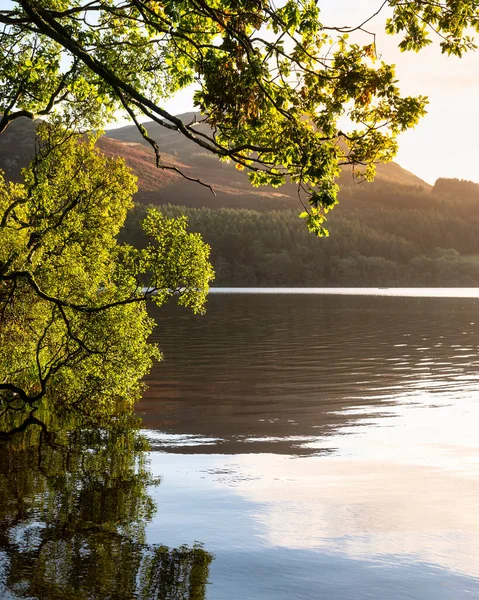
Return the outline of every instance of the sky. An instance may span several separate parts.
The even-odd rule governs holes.
[[[384,23],[388,13],[383,12],[367,26],[376,33],[377,50],[385,62],[395,64],[401,91],[406,95],[425,95],[429,97],[428,113],[415,128],[401,135],[399,139],[400,149],[396,159],[399,164],[431,184],[439,177],[451,177],[479,182],[478,150],[479,136],[479,51],[470,53],[461,59],[442,55],[437,41],[419,53],[402,53],[397,49],[398,39],[384,34]],[[383,0],[318,0],[321,11],[322,22],[327,25],[356,25],[376,11]],[[176,114],[192,110],[192,91],[186,90],[165,104],[165,108]],[[0,9],[12,4],[10,0],[0,0]]]

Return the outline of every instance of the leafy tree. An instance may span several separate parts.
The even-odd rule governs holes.
[[[145,139],[154,147],[159,168],[178,169],[162,160],[158,147],[138,118],[146,116],[166,128],[180,132],[199,146],[200,151],[206,150],[247,170],[253,185],[281,185],[287,178],[297,183],[309,229],[325,235],[324,216],[337,202],[336,178],[341,165],[353,164],[357,175],[372,178],[375,162],[391,160],[396,151],[396,135],[415,124],[425,111],[426,98],[401,97],[393,67],[378,60],[374,42],[362,46],[348,41],[348,34],[365,29],[367,21],[355,27],[331,26],[322,23],[320,9],[314,0],[288,0],[277,7],[268,0],[31,0],[11,0],[8,7],[0,11],[0,22],[5,26],[0,35],[0,103],[1,107],[0,132],[17,116],[36,116],[58,111],[69,121],[89,128],[100,126],[120,107],[137,125]],[[428,30],[439,36],[443,52],[459,55],[475,46],[469,31],[479,30],[478,0],[387,0],[381,4],[378,0],[378,9],[392,8],[385,30],[402,35],[401,49],[418,51],[430,42]],[[196,82],[195,102],[212,130],[199,129],[196,123],[183,122],[162,108],[162,102],[168,95]],[[348,128],[338,125],[347,121],[351,124]]]
[[[95,136],[78,139],[74,133],[100,130],[119,108],[129,116],[155,151],[159,168],[178,170],[163,161],[157,145],[139,119],[146,116],[165,128],[179,132],[199,147],[248,171],[252,184],[278,186],[288,179],[296,183],[309,229],[325,236],[325,215],[338,201],[336,180],[341,165],[353,164],[357,176],[373,177],[373,163],[394,157],[397,134],[414,125],[425,110],[426,98],[401,97],[392,66],[378,61],[373,43],[362,46],[349,42],[347,36],[359,28],[325,26],[314,0],[287,0],[278,9],[269,0],[164,0],[12,0],[0,10],[0,133],[17,117],[49,116],[50,126],[42,126],[35,159],[18,186],[0,179],[0,402],[5,405],[31,404],[48,394],[57,401],[100,414],[139,395],[141,378],[159,351],[145,343],[152,326],[143,303],[152,290],[159,305],[177,291],[181,302],[200,311],[212,272],[208,259],[208,250],[199,237],[187,232],[185,218],[170,220],[156,211],[148,213],[143,227],[150,241],[141,251],[117,242],[116,236],[130,204],[135,182],[120,162],[104,159],[94,148]],[[441,36],[442,51],[459,55],[475,46],[468,29],[479,29],[476,1],[386,0],[392,11],[386,30],[403,35],[402,49],[419,50],[428,43],[427,27]],[[162,108],[164,98],[196,82],[195,102],[209,128],[183,122]],[[249,276],[244,264],[258,253],[258,243],[240,244],[241,227],[226,229],[241,248],[241,259],[224,256],[223,270]],[[265,272],[276,273],[283,260],[272,252],[258,263],[258,281]],[[284,240],[291,230],[280,219],[274,240]],[[372,257],[381,240],[374,240],[366,255]]]
[[[104,157],[94,146],[94,137],[81,139],[57,126],[45,125],[41,128],[36,157],[29,168],[24,170],[24,184],[13,184],[0,180],[0,405],[20,406],[34,403],[47,395],[56,402],[99,414],[110,412],[118,403],[131,405],[141,391],[140,379],[148,370],[152,360],[159,357],[158,349],[146,342],[154,324],[146,312],[145,299],[150,296],[158,306],[177,293],[180,303],[197,311],[202,309],[212,272],[208,259],[209,249],[197,234],[188,233],[186,218],[169,219],[153,211],[146,216],[143,226],[148,241],[141,250],[119,243],[116,237],[130,207],[135,186],[134,178],[122,161]],[[151,273],[148,281],[140,279],[145,272]]]

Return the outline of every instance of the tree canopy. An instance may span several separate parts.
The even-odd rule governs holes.
[[[40,128],[36,156],[29,168],[24,169],[24,184],[7,183],[0,176],[0,405],[15,407],[36,402],[46,395],[63,405],[80,406],[82,410],[99,414],[110,411],[121,403],[131,405],[141,390],[140,380],[160,352],[146,341],[154,324],[147,314],[144,300],[150,296],[159,306],[176,293],[180,303],[197,311],[202,309],[212,272],[208,259],[209,247],[203,243],[199,235],[187,232],[186,218],[168,219],[151,210],[142,224],[149,241],[142,250],[118,242],[117,235],[132,204],[135,180],[121,160],[105,158],[94,146],[94,137],[81,139],[58,126],[46,124]]]
[[[314,0],[287,0],[276,5],[268,0],[10,0],[8,7],[0,11],[0,48],[3,58],[0,65],[0,132],[17,116],[37,116],[59,111],[70,122],[87,128],[102,127],[118,108],[127,113],[156,152],[157,165],[165,170],[177,168],[163,161],[156,142],[139,119],[146,116],[166,128],[177,130],[201,147],[247,170],[253,184],[279,186],[288,178],[296,183],[310,230],[325,235],[324,215],[336,202],[337,187],[335,181],[341,165],[352,164],[358,177],[373,178],[374,163],[391,160],[396,152],[396,135],[415,124],[425,112],[426,97],[402,97],[392,66],[378,59],[373,36],[366,45],[349,42],[347,35],[367,28],[368,21],[352,27],[323,23],[320,7]],[[385,30],[402,35],[400,45],[403,50],[419,50],[431,42],[430,33],[439,37],[443,52],[459,55],[475,46],[470,32],[479,30],[478,0],[378,0],[378,11],[389,9]],[[197,85],[194,102],[211,128],[211,135],[167,112],[161,105],[167,97],[193,83]]]

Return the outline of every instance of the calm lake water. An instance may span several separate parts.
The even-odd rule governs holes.
[[[206,316],[196,316],[174,305],[153,312],[159,324],[154,336],[165,356],[148,379],[149,388],[137,408],[151,449],[144,464],[134,438],[130,445],[120,435],[107,442],[90,438],[70,447],[66,471],[54,466],[57,449],[40,457],[16,447],[17,462],[0,453],[0,598],[167,600],[463,600],[479,596],[479,290],[344,290],[326,294],[310,290],[243,291],[218,290],[209,297]],[[176,582],[162,588],[152,571]],[[131,473],[141,473],[147,494]],[[125,467],[121,458],[129,450],[131,459]]]
[[[232,294],[222,290],[210,296],[206,316],[194,316],[179,308],[158,311],[158,339],[165,356],[148,381],[150,387],[138,409],[152,445],[151,469],[163,482],[151,490],[158,509],[147,531],[148,538],[174,547],[199,541],[212,554],[206,600],[241,598],[250,600],[371,599],[458,599],[479,597],[479,306],[478,290],[399,291],[402,297],[300,294]],[[391,294],[391,289],[374,293]]]

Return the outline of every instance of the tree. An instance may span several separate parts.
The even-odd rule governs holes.
[[[92,414],[110,413],[120,404],[131,405],[142,390],[140,381],[160,351],[146,342],[154,324],[146,313],[145,300],[150,296],[159,306],[176,294],[180,303],[197,311],[202,309],[212,272],[208,259],[209,248],[198,235],[187,232],[186,218],[167,219],[152,210],[142,223],[149,242],[140,250],[118,242],[117,235],[132,204],[135,180],[122,161],[104,157],[94,146],[94,137],[80,139],[55,123],[40,127],[36,157],[29,168],[24,170],[24,184],[9,184],[0,178],[0,408],[32,405],[46,396],[58,404],[77,407]],[[149,272],[149,279],[141,278]]]
[[[364,29],[369,20],[355,27],[330,27],[322,23],[320,10],[314,0],[287,0],[278,8],[268,0],[12,0],[9,7],[0,11],[0,22],[5,25],[0,37],[0,101],[1,107],[0,132],[13,118],[61,112],[70,121],[88,128],[101,126],[120,107],[128,114],[155,151],[159,168],[177,169],[163,161],[157,145],[139,119],[146,116],[166,128],[176,130],[204,149],[247,170],[253,185],[281,185],[287,178],[296,183],[310,230],[325,235],[325,213],[336,204],[336,179],[341,165],[353,164],[359,177],[373,178],[375,162],[391,161],[396,151],[396,135],[415,124],[425,111],[426,98],[401,97],[393,67],[377,60],[374,38],[364,47],[347,41],[347,34]],[[419,50],[430,42],[428,29],[440,37],[443,52],[459,55],[475,46],[469,30],[479,31],[478,0],[378,0],[378,12],[389,7],[392,12],[386,23],[387,32],[403,34],[402,50]],[[163,110],[163,99],[194,82],[198,85],[194,101],[213,131],[209,134]],[[352,125],[347,129],[338,124],[345,115]]]

